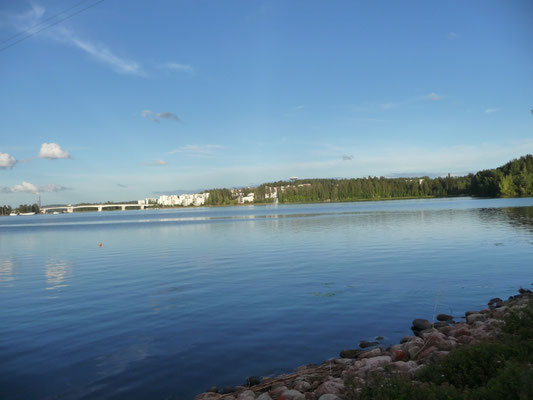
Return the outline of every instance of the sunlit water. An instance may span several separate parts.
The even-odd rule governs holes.
[[[360,340],[382,335],[388,345],[409,334],[410,320],[419,317],[431,319],[435,310],[456,315],[483,307],[492,296],[506,297],[533,283],[533,199],[480,199],[460,198],[358,203],[157,210],[7,217],[0,218],[0,399],[188,399],[214,385],[240,385],[247,376],[280,374],[306,363],[318,363],[337,355],[342,348],[355,348]]]

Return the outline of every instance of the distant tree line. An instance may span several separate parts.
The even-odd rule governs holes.
[[[7,216],[11,214],[12,213],[27,213],[32,212],[39,213],[40,209],[38,204],[34,204],[30,205],[26,204],[23,204],[18,206],[18,207],[13,209],[11,206],[5,205],[0,207],[0,216]]]
[[[277,188],[278,200],[281,203],[375,200],[411,198],[464,196],[489,197],[502,197],[533,196],[533,155],[527,155],[517,159],[513,160],[498,168],[481,171],[477,173],[459,177],[452,176],[432,178],[427,176],[406,178],[396,178],[374,177],[347,179],[304,179],[293,181],[281,181],[263,184],[249,191],[255,194],[255,203],[264,203],[274,201],[269,196],[274,187]],[[207,191],[211,194],[205,205],[226,205],[237,204],[235,193],[228,189],[214,189]]]

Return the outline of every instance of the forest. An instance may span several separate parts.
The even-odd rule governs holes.
[[[396,178],[374,177],[343,179],[300,179],[293,181],[281,181],[263,184],[255,188],[242,189],[245,194],[252,192],[256,195],[254,203],[267,203],[275,201],[269,196],[276,187],[278,203],[324,202],[375,200],[440,197],[469,196],[480,197],[524,197],[533,196],[533,155],[528,155],[513,160],[500,167],[493,169],[483,170],[476,173],[458,177],[454,176],[431,178],[427,176],[419,177]],[[213,189],[206,191],[211,194],[206,205],[229,205],[238,203],[238,197],[230,189]]]

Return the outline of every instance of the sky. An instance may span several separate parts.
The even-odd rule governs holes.
[[[303,178],[383,176],[460,175],[502,165],[509,160],[533,152],[533,5],[531,1],[305,1],[182,1],[68,0],[0,1],[0,204],[35,203],[40,193],[43,204],[136,200],[165,194],[196,191],[209,188],[250,186],[295,176]]]

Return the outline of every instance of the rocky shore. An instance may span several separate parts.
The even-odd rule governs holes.
[[[518,295],[512,296],[505,300],[494,298],[488,302],[488,307],[479,311],[469,311],[459,318],[450,315],[440,314],[436,316],[436,321],[432,323],[424,319],[415,319],[412,324],[413,335],[402,338],[399,344],[384,348],[379,346],[380,337],[374,342],[361,341],[359,349],[346,349],[341,351],[339,357],[326,361],[320,365],[310,364],[296,369],[294,373],[273,377],[249,377],[242,386],[218,388],[214,387],[207,391],[196,396],[195,400],[339,400],[345,399],[345,381],[351,381],[363,385],[372,373],[386,370],[414,379],[418,371],[429,361],[445,357],[450,351],[459,346],[470,345],[493,340],[497,337],[505,323],[504,318],[510,312],[526,307],[533,297],[533,293],[526,289],[520,289]]]

